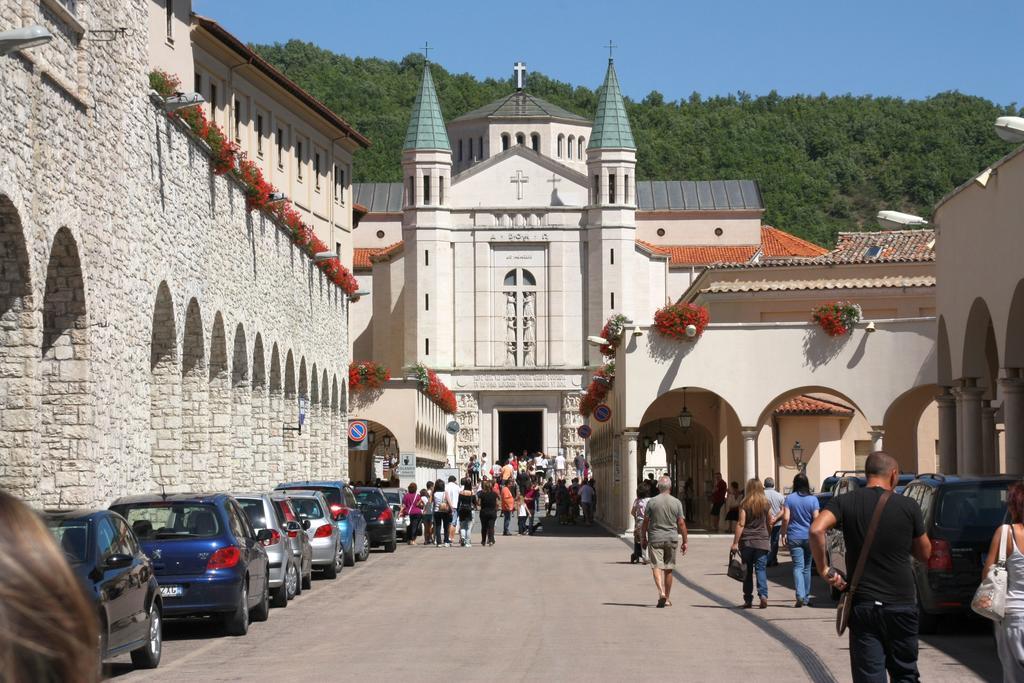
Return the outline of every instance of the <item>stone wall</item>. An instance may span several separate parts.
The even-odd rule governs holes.
[[[146,70],[146,4],[100,0],[78,4],[77,21],[86,27],[130,26],[131,30],[111,41],[61,39],[0,62],[0,486],[46,508],[102,504],[119,495],[146,490],[264,488],[284,479],[347,475],[344,392],[347,367],[347,300],[270,219],[247,211],[240,185],[211,172],[205,147],[164,114],[149,96]],[[62,36],[69,32],[61,17],[16,0],[0,0],[0,31],[24,23],[40,23]],[[311,403],[302,433],[285,429],[297,423],[297,401],[304,394]],[[68,64],[77,64],[77,82],[68,74]]]

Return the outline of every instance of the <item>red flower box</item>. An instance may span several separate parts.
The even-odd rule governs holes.
[[[693,304],[682,303],[668,304],[656,312],[654,318],[655,329],[661,334],[671,338],[687,340],[695,339],[700,337],[710,321],[709,312],[705,307]],[[693,337],[686,335],[686,329],[689,325],[693,325],[696,331]]]
[[[355,393],[367,390],[378,389],[382,387],[384,383],[390,379],[390,372],[386,367],[373,361],[353,361],[349,367],[349,390]]]
[[[815,309],[812,313],[812,321],[818,324],[825,333],[833,337],[843,336],[852,330],[855,325],[860,321],[862,313],[859,305],[842,301],[837,301],[826,304]]]

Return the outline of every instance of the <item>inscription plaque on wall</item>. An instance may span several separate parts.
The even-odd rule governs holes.
[[[525,250],[503,249],[497,248],[493,250],[493,262],[494,266],[509,267],[527,267],[542,268],[544,265],[544,258],[545,252],[539,249],[529,250]]]
[[[563,390],[580,388],[581,384],[581,379],[579,375],[574,375],[519,373],[489,373],[459,377],[457,381],[458,386],[474,390],[507,389],[558,389]]]

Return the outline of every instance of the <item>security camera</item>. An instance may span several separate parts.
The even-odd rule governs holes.
[[[865,328],[867,333],[874,333],[876,330],[876,326],[874,321],[872,321],[867,323],[866,328]]]
[[[691,323],[691,324],[686,325],[685,329],[685,333],[688,338],[694,338],[697,333],[697,329],[695,325]]]

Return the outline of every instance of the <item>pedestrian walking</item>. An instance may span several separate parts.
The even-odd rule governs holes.
[[[793,490],[785,499],[780,540],[789,549],[792,562],[796,603],[794,607],[799,608],[811,604],[811,559],[809,535],[811,525],[819,513],[819,503],[817,497],[811,494],[808,477],[804,474],[799,472],[793,479]]]
[[[568,488],[570,505],[569,506],[569,519],[568,523],[572,525],[576,525],[579,514],[579,507],[580,503],[579,496],[579,481],[577,478],[573,478],[571,483]]]
[[[459,534],[461,547],[471,547],[471,536],[474,510],[477,508],[477,499],[472,490],[472,482],[470,478],[463,479],[463,486],[458,496],[456,509],[459,522]]]
[[[585,456],[581,453],[579,453],[574,457],[573,462],[576,473],[576,479],[583,480],[585,476],[587,463]]]
[[[543,491],[545,495],[546,503],[545,502],[546,512],[546,516],[550,516],[555,503],[555,497],[556,489],[554,481],[552,478],[548,478],[543,487]]]
[[[593,522],[596,493],[593,487],[589,481],[584,481],[579,490],[579,496],[583,514],[584,522],[585,526],[591,526]]]
[[[521,492],[516,499],[516,505],[518,528],[518,535],[525,535],[527,530],[528,514],[527,506],[524,495]]]
[[[524,495],[532,482],[532,478],[528,471],[528,467],[524,465],[520,465],[520,469],[516,478],[517,492]]]
[[[478,461],[475,455],[471,455],[468,467],[468,476],[473,486],[475,486],[480,482],[481,461]]]
[[[714,482],[710,497],[711,509],[710,511],[711,521],[714,526],[714,530],[717,534],[720,530],[721,514],[727,497],[728,487],[723,478],[720,472],[714,472]]]
[[[775,489],[775,480],[771,477],[767,477],[764,482],[765,495],[769,502],[772,519],[776,520],[771,528],[770,535],[770,551],[767,560],[767,567],[773,567],[778,566],[778,552],[783,516],[782,510],[785,502],[785,497]]]
[[[424,545],[434,545],[434,517],[435,511],[433,494],[435,482],[428,481],[421,493],[421,497],[424,501],[423,514],[422,521],[424,529]]]
[[[508,484],[502,484],[500,488],[501,503],[501,507],[503,519],[503,536],[511,536],[509,528],[512,515],[515,510],[515,499]]]
[[[558,482],[565,479],[566,471],[566,459],[560,451],[555,458],[555,481]]]
[[[524,497],[527,505],[528,514],[528,518],[527,522],[529,535],[534,535],[538,525],[535,524],[535,518],[541,491],[535,480],[531,484]]]
[[[494,531],[499,505],[500,495],[494,491],[492,481],[484,479],[480,492],[477,494],[481,527],[481,546],[493,546],[495,542]]]
[[[452,514],[452,507],[448,500],[445,483],[439,478],[434,485],[433,499],[434,513],[434,543],[438,548],[442,547],[442,536],[444,547],[450,547],[451,538],[450,533]]]
[[[636,496],[631,506],[631,514],[634,520],[634,545],[633,552],[630,559],[631,563],[641,562],[646,564],[646,560],[643,553],[642,544],[642,529],[644,521],[646,505],[649,499],[647,486],[641,485],[637,487]]]
[[[417,485],[413,482],[408,485],[407,492],[403,497],[401,512],[403,516],[407,518],[406,541],[407,545],[415,545],[420,530],[423,508],[423,503],[417,489]]]
[[[743,494],[739,487],[738,482],[734,481],[730,483],[725,503],[725,518],[727,525],[727,532],[731,534],[734,533],[738,519],[740,506],[743,496]]]
[[[556,511],[560,525],[565,525],[569,523],[569,513],[571,502],[571,494],[567,485],[564,479],[558,480],[555,491]]]
[[[1024,482],[1018,482],[1009,487],[1007,499],[1008,516],[1010,523],[1005,546],[1006,566],[1006,591],[1003,620],[995,625],[995,632],[998,656],[1002,665],[1004,683],[1024,683],[1024,549]],[[993,536],[982,575],[983,580],[999,556],[1004,527],[1000,527]]]
[[[767,608],[768,590],[766,568],[767,560],[770,549],[770,529],[774,521],[771,515],[769,502],[766,496],[763,484],[757,478],[752,478],[746,483],[744,496],[738,508],[732,550],[739,551],[747,569],[743,584],[744,600],[743,607],[749,609],[753,604],[753,586],[755,575],[760,609]]]
[[[892,457],[879,450],[868,455],[865,463],[866,485],[843,495],[834,497],[811,525],[810,537],[813,556],[821,574],[831,586],[841,591],[850,583],[852,606],[849,621],[849,647],[852,675],[854,683],[885,682],[887,672],[892,681],[918,681],[918,611],[911,555],[926,564],[931,554],[931,542],[925,531],[921,508],[912,498],[892,493],[898,481],[900,467]],[[842,530],[846,549],[846,566],[855,568],[851,577],[845,577],[826,563],[825,546],[826,532],[834,526]]]
[[[449,538],[454,539],[457,534],[458,519],[457,512],[458,498],[462,488],[459,484],[455,475],[449,475],[448,480],[445,486],[445,493],[449,508],[449,525],[450,523]]]
[[[654,581],[659,593],[658,608],[671,607],[670,597],[677,554],[677,547],[681,549],[680,554],[685,555],[687,548],[687,530],[682,502],[670,494],[671,482],[669,477],[663,476],[658,479],[658,495],[648,500],[641,532],[641,545],[647,550],[652,569]]]

